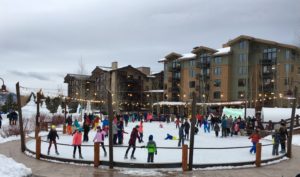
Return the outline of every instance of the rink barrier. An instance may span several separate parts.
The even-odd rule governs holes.
[[[57,161],[67,163],[71,163],[92,165],[96,168],[101,165],[109,166],[109,161],[104,161],[106,160],[100,161],[100,147],[99,143],[94,143],[94,145],[80,145],[86,147],[94,147],[94,161],[81,159],[65,158],[55,157],[47,155],[41,153],[41,142],[48,143],[48,141],[44,140],[39,136],[35,141],[40,142],[38,147],[36,145],[36,152],[31,150],[26,147],[26,151],[32,154],[36,155],[36,159],[38,155],[40,159]],[[182,162],[168,163],[145,163],[123,162],[115,162],[112,164],[116,167],[133,168],[182,168],[183,170],[188,169],[188,152],[187,154],[188,149],[188,145],[184,144],[183,147],[157,147],[157,149],[182,149]],[[270,159],[261,160],[261,148],[264,146],[270,146],[273,144],[266,144],[262,145],[261,143],[257,143],[257,148],[256,159],[253,161],[242,162],[232,163],[226,163],[204,164],[193,164],[191,168],[200,168],[223,167],[242,166],[249,165],[253,165],[257,167],[260,167],[262,163],[267,163],[285,158],[286,154],[283,154]],[[212,147],[197,147],[193,149],[196,149],[216,150],[221,149],[234,149],[251,148],[251,146],[241,146],[237,147],[222,147],[218,148]],[[129,146],[119,145],[114,145],[113,148],[126,148]],[[58,143],[56,145],[69,146],[74,146],[70,144]],[[136,148],[143,148],[143,146],[136,146]],[[31,139],[36,139],[33,137],[28,137]],[[41,137],[46,137],[45,135]],[[109,145],[104,145],[107,147]],[[38,149],[39,146],[39,150]]]

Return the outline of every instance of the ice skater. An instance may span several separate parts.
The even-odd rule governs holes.
[[[138,130],[139,126],[137,125],[138,126],[134,127],[132,131],[130,136],[129,145],[126,151],[124,158],[126,159],[129,157],[127,156],[129,151],[132,146],[133,149],[131,155],[131,159],[137,159],[134,157],[134,153],[136,148],[136,139],[137,139],[141,138],[139,136]]]
[[[52,124],[51,129],[48,134],[47,138],[49,142],[49,145],[47,155],[51,154],[50,153],[50,151],[52,144],[53,143],[55,147],[55,152],[58,156],[59,154],[59,153],[57,149],[56,137],[58,140],[59,138],[59,137],[57,133],[55,125],[53,125]]]

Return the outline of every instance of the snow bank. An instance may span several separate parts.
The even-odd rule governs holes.
[[[31,169],[26,167],[26,166],[13,160],[12,158],[9,158],[1,154],[0,155],[0,176],[5,177],[22,177],[31,175],[32,173]]]

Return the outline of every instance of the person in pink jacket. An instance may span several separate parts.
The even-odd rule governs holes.
[[[139,139],[139,143],[144,142],[143,139],[143,120],[141,120],[139,126],[138,130],[140,138]]]
[[[99,142],[104,152],[104,156],[107,156],[107,154],[106,150],[104,146],[104,140],[106,133],[99,125],[97,128],[97,132],[95,136],[93,141],[95,142]]]
[[[74,147],[73,154],[73,158],[75,158],[76,149],[78,146],[79,154],[79,158],[82,159],[83,159],[81,152],[82,136],[82,128],[78,128],[80,129],[77,129],[74,131],[72,135],[73,135],[73,143],[72,143]]]

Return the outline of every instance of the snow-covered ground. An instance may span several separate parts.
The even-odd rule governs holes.
[[[248,137],[244,136],[236,136],[224,138],[216,137],[213,131],[210,133],[204,133],[202,128],[198,134],[199,135],[195,135],[195,148],[209,148],[207,149],[195,149],[194,154],[194,164],[206,164],[225,163],[240,162],[255,161],[255,155],[249,152],[250,148],[228,149],[208,149],[211,148],[232,147],[251,146],[252,144]],[[163,123],[163,128],[160,128],[158,122],[153,122],[151,123],[144,123],[144,143],[137,143],[137,146],[141,146],[146,145],[149,135],[152,134],[158,147],[178,147],[178,140],[164,140],[167,133],[178,137],[178,129],[176,129],[174,123]],[[124,162],[145,163],[147,160],[147,149],[143,148],[137,148],[135,152],[136,160],[124,159],[124,155],[127,147],[114,147],[114,161],[119,162]],[[177,163],[181,162],[181,149],[162,149],[158,148],[158,155],[155,155],[154,162],[159,163]],[[72,159],[73,147],[69,146],[58,145],[59,156],[55,155],[53,146],[51,150],[51,155],[59,157]],[[82,154],[85,160],[93,161],[93,146],[90,147],[82,146]],[[263,160],[272,158],[272,146],[263,146],[262,151],[262,158]],[[124,130],[130,134],[125,134],[124,145],[128,145],[131,130],[138,123],[130,123]],[[60,138],[57,143],[72,144],[72,136],[68,135],[60,135]],[[96,132],[92,130],[89,134],[90,141],[87,143],[83,143],[83,145],[93,145],[92,140]],[[35,151],[35,140],[27,142],[27,146],[30,150]],[[47,154],[48,144],[47,142],[42,142],[42,154]],[[108,156],[105,158],[102,149],[100,149],[100,160],[108,160]],[[261,144],[270,144],[271,141],[262,139]],[[105,144],[108,145],[108,138],[106,138]],[[130,149],[128,156],[130,156],[131,151]],[[46,141],[46,136],[42,138]],[[190,144],[187,140],[186,144]],[[107,153],[108,151],[108,147],[106,147]],[[76,156],[78,159],[78,151]]]
[[[9,158],[1,154],[0,155],[0,176],[3,177],[22,177],[31,175],[32,173],[31,169],[26,167],[24,164],[19,163],[15,161],[11,158]],[[20,139],[20,136],[12,136],[5,138],[1,137],[2,129],[0,129],[0,144],[11,141],[18,140]],[[8,126],[9,122],[5,115],[2,114],[3,121],[2,122],[2,127]]]

